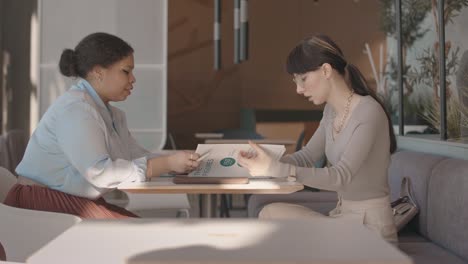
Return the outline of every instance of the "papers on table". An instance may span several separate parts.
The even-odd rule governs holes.
[[[250,175],[247,170],[240,165],[237,161],[239,153],[242,150],[248,152],[252,152],[256,151],[247,144],[198,144],[196,151],[201,157],[209,153],[200,163],[200,166],[195,170],[189,174],[189,176],[218,177],[249,177]],[[260,146],[268,152],[275,160],[279,160],[285,152],[285,146],[281,145],[261,144]]]

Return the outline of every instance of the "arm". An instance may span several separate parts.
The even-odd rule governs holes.
[[[175,153],[170,155],[159,156],[149,159],[148,161],[147,178],[155,177],[165,173],[173,172],[178,173],[185,173],[191,171],[199,166],[200,162],[196,160],[201,156],[199,154],[189,151],[179,151]]]
[[[325,131],[324,127],[322,120],[320,125],[307,144],[304,148],[290,155],[284,156],[281,160],[281,162],[292,164],[297,166],[306,167],[315,167],[314,164],[322,159],[325,154]]]
[[[187,151],[179,151],[173,154],[169,155],[160,155],[152,153],[140,146],[129,132],[129,149],[132,158],[137,158],[145,156],[147,160],[147,164],[146,175],[147,178],[156,177],[162,174],[165,174],[170,172],[183,173],[190,171],[199,166],[199,162],[196,160],[199,158],[199,154]]]
[[[146,178],[156,177],[162,174],[169,173],[171,170],[169,160],[169,156],[157,156],[151,157],[151,153],[147,150],[138,144],[129,131],[129,150],[132,158],[145,157],[147,158],[147,163]]]
[[[129,141],[128,143],[130,154],[132,159],[141,158],[139,157],[147,156],[152,153],[140,145],[137,142],[130,132],[129,130],[128,132],[128,137]]]
[[[378,136],[382,133],[382,129],[388,129],[383,122],[378,120],[378,114],[367,122],[358,124],[353,131],[340,159],[334,166],[327,168],[318,168],[296,167],[296,176],[298,180],[305,185],[325,190],[338,191],[351,182],[354,176],[365,163],[368,158]],[[250,174],[254,176],[262,176],[285,177],[289,175],[291,164],[274,161],[261,147],[251,143],[252,147],[256,150],[256,154],[250,155],[247,153],[240,153],[238,160],[241,165],[248,169]]]
[[[72,166],[76,168],[85,179],[93,185],[99,188],[113,188],[125,181],[144,181],[146,174],[147,161],[145,157],[132,160],[126,160],[120,159],[112,160],[108,152],[106,144],[107,133],[104,123],[97,112],[89,105],[81,103],[75,103],[67,108],[60,116],[57,121],[56,130],[56,135],[58,144]]]
[[[199,162],[195,161],[199,158],[198,154],[186,151],[180,151],[176,152],[171,155],[163,155],[156,153],[152,153],[140,145],[131,134],[128,128],[125,113],[117,108],[112,108],[116,115],[119,119],[123,130],[128,132],[127,138],[128,144],[128,149],[131,159],[137,159],[142,157],[146,157],[147,162],[146,177],[149,178],[172,172],[183,173],[187,172],[198,166]]]
[[[351,137],[339,161],[334,165],[328,168],[311,168],[297,167],[297,177],[299,181],[308,186],[326,190],[337,191],[341,189],[352,181],[353,178],[362,166],[364,166],[367,159],[381,128],[380,128],[383,124],[376,119],[358,125],[353,132]]]
[[[238,158],[239,164],[246,168],[252,176],[263,176],[284,177],[288,176],[292,165],[308,168],[315,168],[314,163],[321,160],[325,154],[326,135],[325,128],[328,116],[328,106],[325,106],[323,117],[317,130],[307,144],[303,149],[292,154],[282,157],[279,162],[274,160],[259,146],[250,142],[249,143],[256,151],[256,155],[251,155],[241,152]]]
[[[322,159],[325,155],[326,132],[325,128],[328,116],[328,106],[325,106],[322,119],[319,126],[305,147],[298,151],[290,155],[285,155],[281,160],[281,162],[287,163],[302,167],[315,167],[315,164]]]

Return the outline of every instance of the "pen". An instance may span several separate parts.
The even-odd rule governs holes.
[[[209,157],[210,152],[208,152],[204,154],[197,159],[197,162],[199,162],[206,158],[208,155]]]

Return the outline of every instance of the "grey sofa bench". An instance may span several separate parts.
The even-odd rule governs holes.
[[[409,177],[412,185],[412,194],[421,212],[399,234],[399,246],[401,250],[413,258],[415,264],[448,263],[468,263],[468,161],[423,153],[406,151],[401,151],[394,154],[389,169],[389,180],[391,191],[391,199],[395,200],[399,197],[400,187],[402,177]],[[267,204],[274,202],[287,202],[300,204],[325,214],[335,207],[337,199],[336,193],[323,191],[318,192],[303,191],[288,195],[252,195],[249,200],[248,207],[248,217],[256,217],[261,209]]]

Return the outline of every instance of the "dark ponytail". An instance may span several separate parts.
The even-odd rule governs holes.
[[[69,49],[65,49],[62,53],[60,58],[59,67],[60,71],[64,76],[71,77],[75,77],[77,76],[75,52],[73,50]]]
[[[379,103],[384,111],[387,117],[389,127],[390,143],[390,153],[394,153],[396,151],[397,145],[392,123],[388,112],[383,103],[372,89],[370,89],[364,77],[357,67],[347,62],[341,50],[332,39],[325,35],[317,35],[303,40],[292,50],[288,56],[286,64],[286,69],[289,74],[303,74],[311,71],[315,71],[325,63],[330,64],[339,74],[343,76],[347,84],[357,94],[364,96],[369,95]]]
[[[345,68],[345,80],[348,85],[352,88],[355,93],[363,96],[370,95],[374,100],[378,102],[386,114],[389,128],[390,140],[390,153],[394,153],[397,147],[396,138],[390,116],[388,112],[381,99],[377,95],[374,90],[370,89],[364,77],[358,68],[352,64],[348,63]]]

